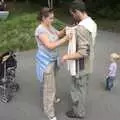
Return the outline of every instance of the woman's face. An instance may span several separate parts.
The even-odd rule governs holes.
[[[43,17],[43,21],[48,25],[51,25],[54,21],[54,13],[50,13],[48,17],[44,18]]]

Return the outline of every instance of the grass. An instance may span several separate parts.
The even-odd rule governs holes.
[[[29,6],[27,10],[26,11],[26,7],[24,8],[23,6],[23,9],[17,9],[17,11],[13,11],[9,17],[8,20],[4,21],[0,21],[0,52],[6,51],[9,50],[18,50],[18,49],[22,51],[23,50],[27,50],[32,49],[36,47],[36,43],[34,35],[35,28],[37,27],[38,23],[36,19],[38,10],[32,10],[30,9],[29,11]],[[56,19],[54,25],[57,29],[61,29],[62,28],[64,24],[60,21]],[[18,5],[17,7],[19,8]]]
[[[10,49],[15,50],[15,49],[24,50],[30,49],[34,47],[35,45],[34,35],[34,31],[36,24],[35,18],[35,14],[23,14],[25,15],[17,16],[14,18],[6,21],[2,21],[0,24],[0,36],[1,34],[0,40],[1,44],[0,45],[0,51],[5,51]]]
[[[31,4],[27,5],[22,3],[17,3],[14,7],[10,7],[12,8],[10,13],[11,13],[9,17],[6,21],[0,21],[0,52],[6,51],[9,50],[18,50],[18,49],[22,51],[22,50],[26,50],[33,49],[36,47],[36,43],[34,35],[35,28],[36,28],[38,24],[36,19],[38,11],[39,11],[39,5],[33,5],[35,4],[29,5]],[[95,20],[98,25],[99,30],[100,29],[113,31],[118,32],[120,32],[120,20],[116,21],[115,20],[111,20],[101,19],[99,18]],[[58,29],[62,29],[65,23],[70,23],[71,19],[66,9],[63,9],[57,8],[56,12],[55,10],[56,15],[55,15],[58,19],[55,20],[54,26]],[[64,21],[64,24],[63,22],[60,21]]]

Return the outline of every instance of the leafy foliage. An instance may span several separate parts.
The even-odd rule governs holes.
[[[37,23],[36,17],[36,13],[25,13],[22,15],[15,15],[10,19],[9,19],[6,21],[0,21],[0,51],[5,51],[10,49],[15,50],[17,49],[22,50],[26,50],[35,48],[36,44],[35,37],[34,38],[34,33],[36,26],[40,23]],[[61,29],[62,28],[64,24],[60,21],[56,19],[54,25],[57,29]]]

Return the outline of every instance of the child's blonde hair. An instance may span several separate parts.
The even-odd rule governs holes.
[[[120,60],[120,54],[116,53],[112,53],[111,52],[110,57],[115,60]]]

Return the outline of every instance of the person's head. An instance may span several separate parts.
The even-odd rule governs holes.
[[[4,11],[6,9],[6,5],[4,1],[5,0],[1,0],[0,3],[0,11]]]
[[[116,61],[120,60],[120,55],[116,53],[112,53],[111,55],[110,53],[110,58],[111,62],[118,62]]]
[[[54,20],[54,16],[53,9],[47,8],[48,7],[45,7],[41,8],[41,9],[38,15],[37,19],[41,22],[45,23],[47,25],[51,25],[52,24]]]
[[[4,6],[2,2],[0,0],[0,11],[4,11]]]
[[[75,21],[79,22],[84,19],[84,16],[87,15],[85,3],[81,1],[82,2],[72,2],[74,3],[70,6],[69,11],[72,16],[73,17]]]

